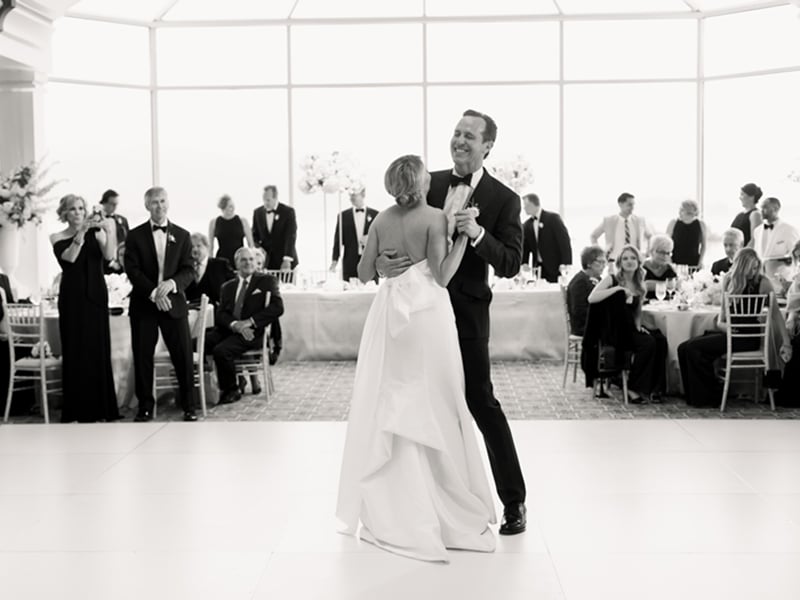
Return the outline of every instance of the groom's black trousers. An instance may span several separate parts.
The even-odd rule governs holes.
[[[468,407],[484,438],[498,494],[504,505],[525,501],[526,494],[525,485],[513,439],[506,417],[498,401],[494,396],[490,374],[489,339],[459,339],[466,385],[466,398]]]

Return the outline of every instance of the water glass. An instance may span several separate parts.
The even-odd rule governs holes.
[[[663,302],[666,296],[667,290],[667,285],[666,281],[657,281],[655,285],[655,295],[659,302]]]

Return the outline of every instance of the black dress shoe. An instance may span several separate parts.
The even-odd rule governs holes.
[[[502,535],[513,535],[521,533],[525,531],[527,522],[526,517],[526,508],[524,503],[514,503],[505,507],[503,519],[500,526],[499,533]]]
[[[145,411],[141,412],[138,412],[134,418],[134,422],[147,422],[152,420],[153,416],[151,411]]]
[[[280,350],[276,350],[274,351],[270,351],[268,357],[269,364],[270,366],[274,366],[277,362],[280,354]]]
[[[197,415],[193,412],[187,412],[189,411],[183,413],[183,421],[189,422],[193,422],[198,420],[198,419]]]
[[[230,404],[237,401],[241,399],[241,394],[238,390],[238,388],[234,388],[223,393],[220,398],[218,403],[219,405]]]
[[[244,394],[247,385],[247,381],[245,377],[241,375],[238,378],[238,390],[240,394]]]
[[[256,382],[256,383],[251,385],[253,395],[257,395],[261,394],[262,390],[262,387]]]

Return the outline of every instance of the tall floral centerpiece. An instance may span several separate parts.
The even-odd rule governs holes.
[[[0,175],[0,267],[7,275],[12,275],[18,264],[19,260],[20,231],[27,223],[32,222],[37,226],[41,223],[43,215],[52,209],[54,200],[48,195],[59,181],[44,182],[49,169],[42,167],[41,162],[35,162],[17,169],[7,176]]]
[[[493,175],[502,182],[519,194],[534,181],[534,175],[529,163],[523,155],[518,155],[513,159],[498,163],[490,166]]]
[[[341,213],[342,193],[350,194],[364,189],[363,181],[358,171],[355,161],[347,155],[339,151],[334,151],[327,155],[319,154],[308,155],[302,159],[299,165],[300,171],[298,186],[301,192],[311,195],[319,192],[323,193],[324,252],[323,265],[326,264],[329,250],[327,208],[329,196],[336,194],[337,201],[340,237],[339,242],[341,246]]]

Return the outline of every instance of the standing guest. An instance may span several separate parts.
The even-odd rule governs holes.
[[[216,258],[225,258],[231,266],[234,262],[234,257],[236,250],[246,244],[249,248],[254,246],[250,225],[245,218],[238,216],[235,211],[235,205],[229,195],[223,195],[218,202],[217,206],[221,211],[221,215],[210,221],[209,226],[208,240],[210,241],[210,248],[209,253],[213,254],[216,239],[217,247]]]
[[[591,244],[596,246],[600,237],[604,235],[607,254],[610,263],[619,255],[621,250],[624,246],[631,245],[642,254],[646,253],[648,240],[652,237],[652,232],[644,218],[634,215],[635,199],[631,193],[622,193],[618,198],[619,213],[604,218],[600,225],[591,234]]]
[[[166,189],[154,186],[145,192],[145,208],[150,212],[150,219],[129,233],[124,260],[127,275],[133,287],[129,308],[135,376],[135,391],[139,404],[136,422],[152,421],[155,402],[153,394],[154,351],[160,330],[169,353],[179,384],[179,402],[182,407],[184,421],[196,421],[194,396],[191,336],[187,316],[188,312],[185,289],[192,282],[194,275],[189,232],[167,220],[169,202]]]
[[[215,317],[216,327],[206,338],[206,351],[214,356],[220,392],[220,404],[227,404],[241,399],[241,393],[236,384],[234,361],[245,352],[261,348],[266,326],[274,323],[283,312],[283,304],[277,280],[271,275],[257,273],[254,252],[248,248],[239,248],[235,255],[237,270],[237,277],[222,286],[220,305]]]
[[[678,356],[682,382],[687,404],[699,407],[719,406],[721,402],[722,385],[715,375],[713,362],[727,353],[727,327],[737,325],[732,321],[728,322],[726,306],[723,302],[716,325],[717,330],[681,343],[678,348]],[[762,277],[762,262],[753,248],[744,248],[735,255],[732,270],[724,277],[723,290],[730,294],[769,294],[772,290],[772,286],[767,277]],[[737,352],[755,350],[759,347],[759,340],[735,338],[733,350]],[[786,338],[782,354],[791,346]]]
[[[538,195],[531,193],[523,197],[523,209],[530,218],[523,223],[523,269],[527,268],[532,257],[532,268],[541,267],[541,275],[547,281],[553,283],[557,282],[560,274],[560,266],[565,265],[572,266],[572,253],[570,237],[567,229],[558,213],[546,211],[542,208]]]
[[[752,246],[759,256],[765,263],[765,270],[769,270],[769,265],[765,262],[775,260],[780,260],[791,257],[792,249],[800,237],[797,231],[793,226],[779,218],[781,203],[777,198],[770,197],[762,200],[761,211],[764,222],[753,230]]]
[[[595,286],[588,298],[590,304],[599,303],[618,293],[625,294],[625,321],[617,324],[618,327],[630,328],[632,333],[633,357],[628,384],[630,401],[639,402],[646,398],[655,402],[663,390],[665,382],[665,366],[667,347],[665,338],[650,332],[641,325],[642,304],[645,296],[644,271],[638,250],[631,245],[623,247],[617,261],[618,273],[614,275],[608,275]]]
[[[699,206],[695,200],[687,199],[681,203],[678,219],[670,221],[667,228],[667,235],[671,237],[674,243],[672,259],[675,264],[686,265],[693,267],[702,267],[707,243],[707,229],[705,223],[699,219]]]
[[[751,247],[752,232],[762,223],[762,217],[757,209],[757,205],[763,193],[760,187],[753,183],[748,183],[741,187],[739,199],[744,210],[735,217],[730,226],[741,230],[744,236],[744,247]]]
[[[186,289],[187,300],[191,303],[199,302],[202,294],[208,296],[210,302],[215,306],[219,305],[221,287],[227,281],[234,278],[234,273],[229,262],[224,258],[214,258],[209,256],[209,240],[204,234],[197,232],[191,235],[191,252],[194,269],[194,278]]]
[[[598,246],[588,246],[581,251],[581,262],[582,270],[577,273],[570,282],[567,288],[567,303],[570,322],[571,334],[579,336],[584,335],[589,305],[588,298],[592,290],[599,282],[607,263],[604,250]]]
[[[289,271],[297,268],[299,263],[296,250],[297,224],[294,209],[278,202],[278,194],[276,186],[269,185],[264,188],[262,199],[264,205],[255,209],[253,216],[252,235],[255,245],[263,248],[267,255],[267,269]]]
[[[732,267],[733,261],[736,254],[744,245],[744,235],[741,229],[731,227],[724,232],[722,237],[723,245],[726,256],[712,264],[711,271],[713,275],[717,276],[729,272]]]
[[[111,363],[110,329],[108,311],[108,295],[103,273],[104,263],[115,255],[113,222],[97,214],[87,216],[86,205],[83,197],[68,195],[61,198],[57,211],[60,220],[67,223],[67,228],[49,237],[56,257],[63,272],[60,282],[58,302],[63,368],[63,395],[62,422],[81,422],[112,421],[120,418]]]
[[[673,240],[669,237],[665,235],[655,235],[651,240],[651,252],[650,256],[643,264],[645,286],[647,290],[646,298],[650,299],[655,298],[655,291],[656,283],[670,279],[677,278],[677,274],[672,266],[671,261],[673,253]]]
[[[367,207],[365,201],[365,190],[361,190],[350,194],[351,208],[341,212],[337,220],[334,236],[332,256],[332,262],[330,266],[330,271],[335,271],[340,257],[340,249],[343,245],[344,251],[342,257],[342,278],[346,281],[358,277],[357,266],[363,251],[371,224],[379,212],[375,209]],[[340,240],[340,224],[342,235]]]
[[[115,247],[118,249],[124,245],[130,228],[127,219],[123,216],[116,213],[119,201],[119,194],[112,189],[107,189],[102,196],[100,202],[104,214],[106,218],[113,220],[115,227]],[[116,252],[111,259],[105,262],[104,270],[105,274],[125,272],[123,268]]]

